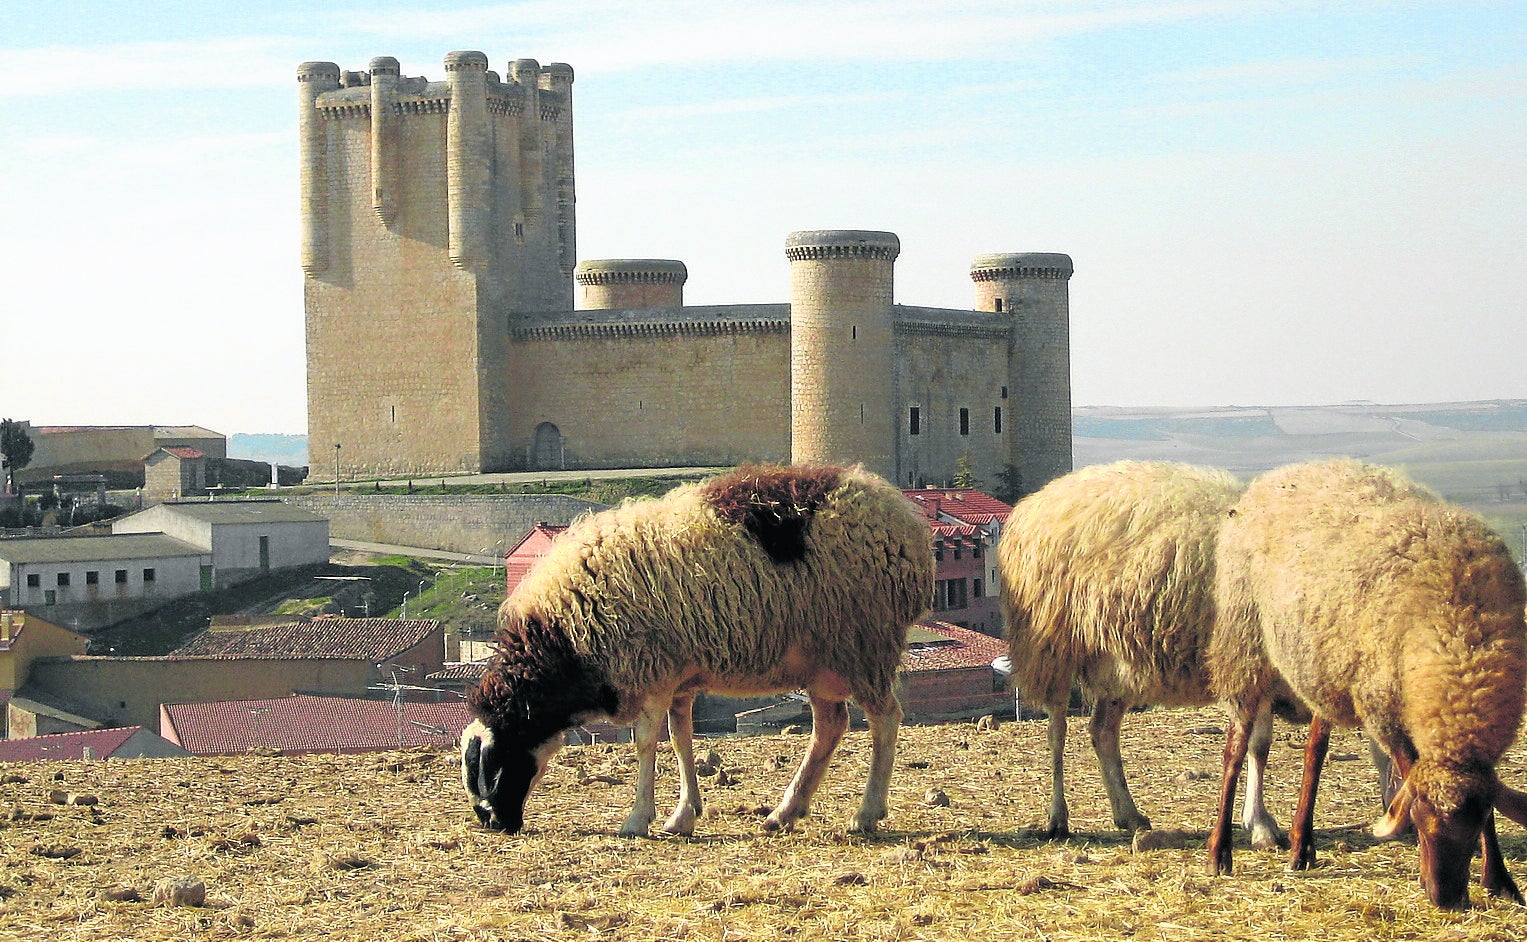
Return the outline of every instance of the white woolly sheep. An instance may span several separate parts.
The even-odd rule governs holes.
[[[468,701],[476,719],[463,734],[463,779],[477,815],[485,826],[516,833],[522,826],[524,804],[570,726],[595,715],[635,726],[639,762],[635,807],[620,830],[623,835],[644,835],[655,818],[655,751],[665,713],[681,773],[679,803],[663,830],[690,835],[702,808],[692,750],[692,704],[700,690],[749,695],[804,688],[809,695],[814,727],[808,754],[764,828],[789,829],[803,816],[850,719],[845,701],[853,698],[869,719],[873,752],[867,786],[851,828],[870,832],[884,816],[901,714],[893,686],[909,628],[931,605],[934,564],[928,527],[898,489],[858,467],[751,467],[675,491],[660,500],[633,501],[575,522],[500,609],[496,654]]]
[[[1474,515],[1439,502],[1391,471],[1343,459],[1295,466],[1268,473],[1250,487],[1220,531],[1217,590],[1221,622],[1211,646],[1211,671],[1237,716],[1227,739],[1220,811],[1209,845],[1211,872],[1230,872],[1229,804],[1244,751],[1248,724],[1277,674],[1314,713],[1299,806],[1292,830],[1291,866],[1301,869],[1313,863],[1312,806],[1331,725],[1361,728],[1388,752],[1404,781],[1373,832],[1391,837],[1409,821],[1418,836],[1421,881],[1432,902],[1447,909],[1465,907],[1472,845],[1479,840],[1484,858],[1481,881],[1489,892],[1522,901],[1496,841],[1493,808],[1500,787],[1493,766],[1513,740],[1522,716],[1527,652],[1523,580],[1502,540]]]
[[[1242,485],[1224,472],[1171,463],[1128,461],[1087,467],[1060,478],[1019,502],[1004,528],[998,549],[1005,620],[1014,679],[1026,700],[1042,705],[1049,715],[1052,789],[1048,837],[1067,837],[1070,825],[1062,778],[1066,709],[1074,681],[1095,704],[1089,730],[1117,827],[1134,830],[1151,826],[1132,800],[1124,775],[1119,748],[1121,719],[1131,706],[1205,705],[1213,701],[1204,660],[1214,620],[1213,573],[1215,535],[1224,515],[1240,496]],[[1258,723],[1244,809],[1244,824],[1258,847],[1276,847],[1282,835],[1263,803],[1261,770],[1271,741],[1271,714],[1265,710]]]

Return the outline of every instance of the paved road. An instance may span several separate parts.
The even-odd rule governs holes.
[[[457,553],[438,549],[337,539],[330,538],[331,551],[335,549],[370,553],[378,555],[397,555],[466,563],[476,566],[501,566],[503,562],[502,558],[489,555]]]

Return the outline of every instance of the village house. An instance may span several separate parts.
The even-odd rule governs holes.
[[[221,627],[205,631],[171,654],[157,657],[106,657],[79,655],[33,659],[26,683],[18,689],[9,704],[9,721],[13,737],[101,726],[138,725],[158,729],[161,704],[288,697],[293,694],[390,699],[396,686],[424,686],[422,678],[444,667],[443,627],[434,620],[323,618],[247,628]],[[403,691],[406,698],[435,699],[432,692]]]
[[[181,501],[166,502],[112,521],[112,534],[159,533],[211,551],[211,571],[203,573],[207,589],[221,589],[279,569],[322,564],[329,560],[329,523],[324,517],[274,499],[265,500]]]
[[[0,741],[0,762],[57,761],[101,761],[111,759],[137,759],[186,756],[191,754],[152,731],[137,726],[35,736],[21,739]]]
[[[185,497],[201,496],[207,494],[207,459],[204,453],[189,446],[173,446],[159,447],[144,458],[144,496],[153,499],[177,499]]]
[[[282,698],[163,705],[160,712],[160,735],[194,755],[235,755],[255,751],[286,755],[313,753],[350,753],[426,747],[447,748],[454,744],[471,718],[462,701],[436,703],[296,695]]]
[[[932,532],[936,569],[933,614],[941,620],[994,637],[1002,636],[999,578],[995,550],[1003,524],[1013,509],[1010,505],[973,488],[922,488],[903,492],[928,520]]]

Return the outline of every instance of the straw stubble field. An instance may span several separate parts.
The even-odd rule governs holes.
[[[1205,711],[1152,711],[1127,718],[1126,753],[1138,802],[1161,833],[1185,829],[1180,846],[1137,853],[1111,826],[1082,720],[1073,720],[1068,748],[1074,840],[1051,844],[1027,829],[1045,816],[1048,784],[1043,721],[905,728],[885,831],[870,840],[843,836],[868,761],[867,733],[850,733],[810,817],[796,833],[768,837],[759,826],[806,745],[800,734],[711,741],[726,774],[702,780],[708,807],[694,838],[621,839],[614,834],[630,805],[633,758],[629,745],[573,748],[561,754],[527,812],[527,833],[508,837],[476,828],[461,793],[456,755],[436,752],[8,765],[0,768],[0,938],[11,939],[729,939],[1324,939],[1519,939],[1527,937],[1527,909],[1473,895],[1478,908],[1460,915],[1434,911],[1418,888],[1413,846],[1375,843],[1365,830],[1378,811],[1377,790],[1361,739],[1348,731],[1336,735],[1318,814],[1320,867],[1302,875],[1286,873],[1283,856],[1238,845],[1234,878],[1205,877],[1203,844],[1215,797],[1222,717]],[[1281,726],[1272,759],[1271,806],[1286,823],[1298,777],[1300,733]],[[1527,834],[1508,821],[1501,826],[1504,852],[1518,879],[1527,885]],[[154,897],[174,880],[206,887],[201,906]],[[1527,784],[1520,749],[1504,769],[1508,782]],[[661,798],[673,798],[672,759],[664,756]],[[56,804],[70,792],[85,804]]]

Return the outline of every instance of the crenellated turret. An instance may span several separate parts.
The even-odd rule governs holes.
[[[458,51],[447,54],[444,61],[451,97],[447,126],[447,202],[450,260],[459,269],[482,273],[491,259],[489,248],[490,216],[493,206],[491,186],[491,141],[487,120],[486,74],[489,60],[483,53],[475,51]]]
[[[791,286],[791,406],[792,462],[858,462],[892,481],[899,478],[896,458],[895,353],[893,318],[894,262],[900,252],[899,238],[891,232],[852,230],[816,230],[790,233],[786,246]]]
[[[1072,445],[1068,282],[1074,270],[1071,257],[1057,252],[980,255],[972,262],[970,274],[976,289],[975,309],[1003,315],[1010,323],[1008,382],[1021,409],[1015,409],[1008,462],[1018,470],[1024,490],[1031,492],[1072,469]]]
[[[299,66],[297,76],[299,87],[299,123],[301,230],[301,265],[305,273],[310,276],[323,272],[329,265],[327,152],[323,120],[318,110],[317,99],[322,94],[340,87],[341,69],[334,62],[305,62]]]
[[[587,310],[616,310],[678,308],[683,307],[683,287],[687,279],[687,268],[681,261],[662,259],[612,259],[608,260],[587,260],[577,265],[573,277],[581,290],[581,308]]]
[[[399,60],[389,56],[380,56],[372,59],[369,65],[371,100],[371,173],[373,210],[384,226],[391,227],[396,216],[399,196],[400,116],[397,112],[397,87],[400,76]]]
[[[576,263],[575,188],[573,149],[573,115],[571,86],[574,80],[573,67],[564,63],[552,63],[541,69],[541,87],[554,93],[561,99],[556,111],[554,136],[555,176],[551,182],[555,195],[555,208],[560,270],[571,276]]]

